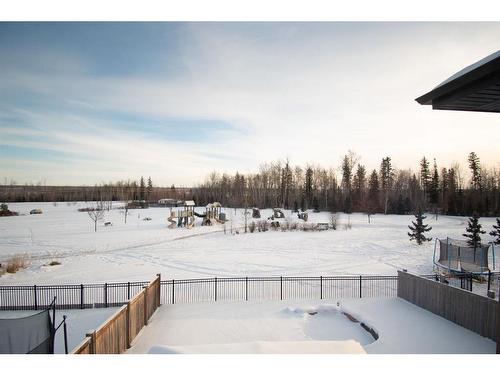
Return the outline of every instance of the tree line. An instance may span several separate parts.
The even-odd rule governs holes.
[[[420,160],[418,171],[395,168],[389,156],[382,158],[379,169],[368,171],[354,152],[350,151],[343,157],[339,168],[326,168],[310,165],[304,167],[290,164],[289,160],[261,164],[258,172],[245,175],[237,172],[233,175],[215,172],[210,173],[204,182],[193,188],[193,196],[197,203],[201,205],[216,201],[231,207],[282,207],[286,209],[311,209],[350,213],[357,212],[395,214],[407,214],[415,212],[419,209],[439,214],[469,216],[476,214],[483,216],[498,216],[500,212],[500,171],[494,168],[488,169],[482,166],[476,153],[472,152],[468,155],[468,167],[471,177],[466,181],[461,166],[456,163],[450,166],[439,167],[436,160],[431,161],[425,156]]]
[[[200,206],[216,201],[225,206],[236,207],[281,207],[287,209],[311,209],[350,213],[355,212],[398,214],[414,213],[419,209],[437,214],[468,216],[475,214],[482,216],[498,216],[500,212],[500,171],[495,168],[485,168],[476,153],[472,152],[468,155],[468,167],[470,178],[465,179],[465,172],[458,163],[439,167],[436,160],[430,161],[425,155],[420,161],[417,171],[395,168],[390,156],[382,157],[379,169],[367,170],[356,153],[349,151],[342,159],[340,166],[326,168],[316,165],[292,165],[288,159],[261,164],[257,172],[245,174],[237,172],[233,175],[214,171],[207,176],[205,181],[192,188],[165,187],[155,186],[151,178],[104,183],[93,186],[56,186],[0,184],[0,202],[19,202],[112,201],[143,200],[156,203],[159,199],[167,198],[183,200],[192,199]]]
[[[98,184],[91,186],[48,186],[40,185],[24,185],[8,184],[0,185],[0,202],[64,202],[87,201],[122,201],[143,200],[151,202],[157,201],[162,198],[183,199],[192,199],[191,188],[180,188],[173,185],[169,187],[164,187],[154,186],[151,176],[147,179],[142,177],[138,180],[129,180]]]

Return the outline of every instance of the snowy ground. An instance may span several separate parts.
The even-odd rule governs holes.
[[[128,353],[327,353],[385,353],[389,354],[454,353],[495,353],[495,343],[427,311],[400,299],[350,299],[338,301],[310,301],[306,302],[294,301],[205,303],[162,306],[134,341]],[[347,312],[376,331],[380,337],[376,340],[357,323],[346,318],[342,311]]]
[[[86,334],[94,330],[107,320],[119,308],[101,308],[97,309],[75,310],[56,310],[56,326],[60,324],[63,318],[63,314],[67,316],[66,322],[67,326],[68,350],[70,352],[79,344],[82,342]],[[17,318],[32,315],[36,312],[32,311],[0,311],[0,319]],[[63,329],[62,325],[57,332],[55,343],[55,352],[59,354],[65,354]]]
[[[163,279],[223,276],[310,276],[348,274],[396,274],[396,270],[403,268],[419,273],[432,272],[433,241],[419,247],[408,240],[407,231],[413,216],[374,215],[370,224],[364,214],[340,215],[339,230],[319,232],[282,232],[248,233],[230,234],[232,226],[233,232],[243,224],[243,210],[223,209],[230,221],[226,225],[226,235],[223,230],[225,226],[201,227],[199,217],[193,229],[168,229],[166,219],[169,215],[170,208],[152,208],[144,210],[132,210],[125,225],[123,209],[107,212],[104,220],[114,224],[105,228],[103,221],[99,225],[98,232],[94,233],[93,224],[86,213],[76,211],[81,207],[92,206],[84,202],[76,204],[70,203],[9,203],[9,209],[20,212],[21,216],[0,218],[0,262],[4,262],[13,255],[21,255],[28,260],[28,268],[17,273],[0,275],[0,284],[45,284],[148,280],[160,272]],[[440,216],[437,222],[429,215],[427,221],[432,227],[431,236],[462,238],[468,218]],[[309,222],[328,222],[330,214],[309,212]],[[480,221],[489,233],[494,218],[485,218]],[[35,208],[43,209],[42,215],[29,215],[29,211]],[[262,219],[270,216],[272,210],[262,210]],[[288,211],[287,217],[297,222],[296,215]],[[61,265],[47,266],[53,260],[59,261]],[[344,229],[349,221],[353,229]],[[196,208],[197,213],[205,212],[203,208]],[[490,240],[489,235],[484,235],[482,240]],[[151,221],[144,221],[144,217],[151,217]],[[115,208],[122,205],[114,202]]]

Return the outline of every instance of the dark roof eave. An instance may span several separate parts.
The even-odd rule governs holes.
[[[500,56],[499,56],[483,64],[468,72],[453,79],[449,79],[429,92],[415,99],[420,105],[432,105],[434,100],[463,88],[468,85],[477,81],[488,75],[500,70]]]

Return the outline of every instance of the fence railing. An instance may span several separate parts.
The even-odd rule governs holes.
[[[131,343],[140,331],[147,323],[156,310],[160,306],[161,280],[159,274],[156,279],[151,282],[146,286],[116,312],[105,322],[98,328],[92,332],[88,333],[86,337],[72,352],[74,354],[119,354],[130,348]]]
[[[300,299],[374,298],[397,298],[397,276],[373,275],[350,276],[284,277],[257,277],[207,278],[172,280],[164,280],[160,282],[161,295],[159,303],[166,304],[213,301],[242,301]],[[48,306],[56,295],[59,309],[79,309],[122,306],[144,289],[148,281],[134,282],[91,284],[13,286],[0,286],[0,310],[34,310],[43,309]],[[460,278],[444,278],[443,282],[486,296],[488,290],[494,290],[498,300],[500,273],[493,273],[481,283],[467,275]],[[437,275],[425,275],[426,278],[435,278]]]
[[[55,295],[58,301],[58,307],[61,309],[82,309],[98,307],[114,307],[121,306],[125,303],[133,296],[142,291],[144,286],[148,285],[148,282],[127,282],[123,283],[83,284],[55,285],[8,286],[0,285],[0,310],[40,310],[49,306]]]
[[[170,304],[192,302],[220,301],[282,300],[293,299],[321,299],[344,298],[364,298],[371,297],[386,298],[397,297],[397,276],[376,276],[330,276],[308,277],[248,277],[226,278],[215,278],[172,280],[162,281],[162,304]]]
[[[359,298],[375,297],[382,298],[397,297],[397,276],[361,275],[355,276],[282,277],[248,277],[165,280],[160,282],[161,296],[157,303],[167,304],[191,302],[302,299]],[[122,283],[15,286],[0,286],[0,310],[33,310],[42,309],[49,305],[54,296],[57,296],[59,309],[79,309],[122,306],[144,289],[148,282],[126,282]]]

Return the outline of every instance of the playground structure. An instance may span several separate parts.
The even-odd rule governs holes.
[[[308,221],[308,213],[306,212],[299,212],[297,213],[298,219],[300,219],[306,222]]]
[[[475,247],[468,244],[467,241],[447,238],[445,239],[436,239],[434,249],[433,262],[436,267],[438,272],[450,276],[466,273],[477,275],[483,275],[487,274],[491,271],[489,267],[489,250],[491,246],[491,250],[493,269],[495,268],[495,250],[493,244],[479,244]],[[439,245],[439,257],[436,259],[436,252]]]
[[[261,216],[259,208],[255,207],[253,208],[252,209],[252,218],[256,219],[257,218],[261,218]]]
[[[204,215],[197,214],[195,215],[203,218],[202,225],[207,226],[218,224],[223,224],[227,221],[226,218],[225,213],[221,212],[222,205],[218,202],[209,203],[206,207],[206,211]]]
[[[194,211],[195,203],[192,199],[184,202],[183,210],[175,211],[171,210],[170,215],[167,219],[169,223],[168,228],[172,229],[176,227],[184,227],[188,229],[192,228],[195,224],[195,218]]]
[[[268,219],[268,220],[283,219],[285,218],[285,215],[283,211],[279,208],[273,208],[273,214]]]

